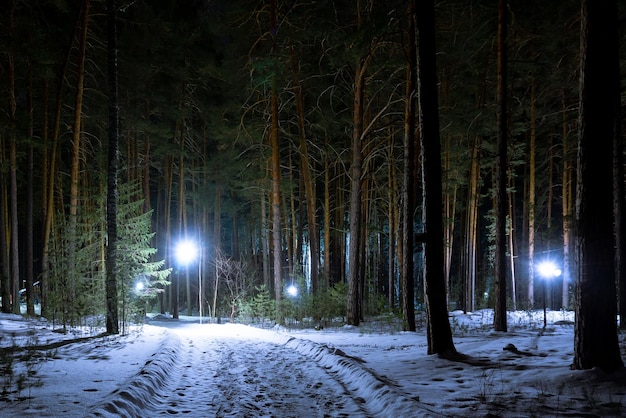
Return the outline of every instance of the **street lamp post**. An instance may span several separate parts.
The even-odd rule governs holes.
[[[198,264],[199,302],[199,309],[200,323],[202,323],[202,282],[201,269],[202,257],[201,248],[199,249],[197,245],[192,241],[185,240],[185,241],[180,241],[176,248],[176,258],[179,264],[185,267],[187,275],[187,281],[188,279],[188,265],[198,259]],[[190,305],[192,300],[187,300]]]
[[[538,266],[538,270],[539,274],[543,277],[544,281],[543,286],[543,316],[544,328],[548,327],[547,326],[546,302],[547,286],[549,281],[553,278],[560,276],[561,272],[553,262],[549,261],[543,261]]]
[[[202,324],[203,312],[202,307],[203,303],[202,290],[202,268],[201,270],[202,264],[202,248],[200,248],[199,260],[198,265],[198,284],[199,286],[198,291],[199,313],[199,318],[200,324]]]

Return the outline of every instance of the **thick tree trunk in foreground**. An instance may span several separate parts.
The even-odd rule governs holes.
[[[421,0],[416,2],[417,27],[419,43],[418,54],[420,91],[419,98],[422,115],[422,136],[425,206],[425,220],[427,239],[425,249],[425,262],[426,266],[425,287],[428,322],[428,354],[450,355],[456,352],[453,341],[448,315],[444,272],[445,268],[444,263],[441,149],[439,125],[436,53],[434,20],[434,2],[430,0]]]
[[[613,224],[613,144],[619,117],[619,71],[617,25],[617,2],[613,0],[601,2],[593,0],[582,0],[581,59],[578,160],[576,204],[576,274],[577,278],[574,357],[573,369],[586,369],[599,367],[608,372],[624,368],[618,343],[616,320],[617,306],[615,275],[615,242]]]

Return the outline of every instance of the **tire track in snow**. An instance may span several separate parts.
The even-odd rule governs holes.
[[[162,342],[159,350],[148,359],[140,371],[118,389],[110,394],[107,399],[94,407],[88,417],[134,417],[145,416],[146,409],[150,409],[155,403],[167,390],[171,376],[176,374],[181,352],[181,345],[180,338],[175,334],[168,332]]]
[[[439,416],[417,400],[405,396],[395,389],[392,383],[376,374],[362,365],[362,360],[348,356],[340,350],[330,348],[325,345],[306,340],[291,338],[286,342],[285,346],[313,359],[322,366],[342,384],[351,395],[363,402],[363,407],[370,416],[383,417],[395,417],[414,416],[419,411],[423,417],[426,412]]]
[[[160,415],[190,414],[194,416],[221,417],[270,417],[283,416],[332,417],[365,416],[358,402],[346,395],[343,388],[327,375],[325,371],[305,356],[278,344],[260,341],[253,342],[225,337],[203,336],[188,340],[189,355],[184,357],[190,361],[183,366],[183,372],[175,389],[169,396],[168,404],[158,409]],[[317,370],[312,374],[312,368]]]
[[[95,408],[90,416],[103,417],[187,416],[192,417],[293,417],[297,416],[318,417],[384,417],[413,416],[417,413],[431,413],[425,405],[400,393],[391,382],[380,377],[363,365],[361,361],[325,345],[291,337],[280,343],[204,333],[179,333],[170,329],[160,348],[137,374]]]

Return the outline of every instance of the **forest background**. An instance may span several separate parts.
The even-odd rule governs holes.
[[[312,317],[319,320],[340,316],[357,325],[364,316],[410,308],[425,310],[425,272],[423,266],[423,177],[418,122],[407,125],[407,106],[418,93],[410,71],[415,52],[412,2],[400,1],[158,1],[119,2],[116,10],[120,114],[119,303],[125,319],[143,308],[178,314],[179,308],[216,317]],[[10,1],[4,2],[0,29],[3,50],[1,96],[5,97],[0,136],[0,263],[3,311],[20,312],[20,303],[7,303],[22,298],[31,316],[39,303],[42,315],[68,325],[104,311],[108,126],[106,3],[98,0]],[[573,309],[574,301],[572,241],[578,136],[581,2],[568,0],[556,2],[508,2],[507,68],[506,255],[506,305],[508,309]],[[441,153],[445,292],[448,309],[470,311],[496,305],[496,190],[499,96],[498,1],[436,1],[435,14]],[[176,245],[190,239],[200,247],[193,263],[184,266],[176,259]],[[554,261],[562,273],[548,281],[537,271],[540,260]],[[415,152],[407,155],[406,138],[414,138]],[[407,244],[407,231],[416,231],[415,245]],[[292,284],[301,290],[292,298],[286,290]]]

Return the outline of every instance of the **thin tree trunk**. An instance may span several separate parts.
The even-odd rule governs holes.
[[[415,190],[417,182],[415,178],[415,168],[414,164],[415,158],[417,99],[417,61],[415,11],[415,1],[410,0],[407,14],[409,21],[408,31],[407,50],[408,59],[406,77],[405,101],[404,136],[403,146],[404,151],[403,162],[404,160],[402,200],[402,235],[404,255],[401,267],[401,302],[403,325],[403,331],[416,331],[415,316],[414,295],[415,291],[414,274],[415,231],[414,229],[416,205]]]
[[[450,135],[446,136],[444,155],[445,156],[444,165],[445,180],[444,199],[444,210],[445,214],[444,223],[444,243],[445,247],[444,264],[444,275],[446,283],[446,292],[447,302],[449,305],[450,291],[451,269],[452,265],[453,249],[457,199],[458,183],[458,171],[452,168],[452,164],[450,160],[451,150]]]
[[[8,80],[8,98],[9,136],[9,158],[10,180],[10,246],[11,268],[11,282],[12,312],[20,315],[19,291],[21,283],[20,282],[18,229],[17,196],[17,144],[15,131],[16,127],[15,112],[16,112],[15,89],[15,71],[13,50],[14,20],[13,21],[15,4],[10,0],[8,7],[8,24],[9,44],[7,52],[8,64],[7,72]]]
[[[74,263],[78,230],[79,187],[82,123],[82,107],[84,91],[84,85],[85,67],[90,0],[85,0],[83,4],[80,38],[80,43],[77,60],[77,80],[76,85],[72,140],[71,166],[70,171],[70,192],[67,233],[66,237],[67,241],[67,249],[68,277],[64,279],[64,290],[68,302],[76,300],[76,287],[77,273]],[[72,322],[76,313],[73,307],[67,311]],[[64,326],[66,322],[64,319]]]
[[[308,228],[311,277],[310,277],[313,295],[317,293],[319,285],[320,245],[317,223],[317,212],[316,203],[315,186],[310,163],[308,147],[308,141],[305,128],[305,117],[304,96],[302,86],[300,80],[299,70],[294,48],[292,46],[291,50],[292,66],[292,70],[294,77],[294,89],[300,149],[300,163],[302,172],[306,202],[307,222]]]
[[[2,310],[3,313],[12,313],[11,300],[10,263],[8,241],[8,235],[7,215],[8,211],[7,188],[6,176],[4,170],[0,170],[0,270],[0,278],[1,282]],[[0,163],[5,164],[5,139],[0,134]]]
[[[508,180],[509,186],[508,200],[507,204],[508,210],[508,217],[509,221],[507,230],[508,240],[509,258],[508,256],[511,279],[511,289],[512,307],[513,311],[517,311],[517,298],[516,275],[515,262],[516,256],[514,244],[516,242],[515,235],[515,210],[513,202],[515,202],[515,193],[513,185],[512,186],[513,180],[510,176]]]
[[[506,229],[507,195],[506,191],[507,181],[507,138],[508,134],[507,121],[507,70],[506,66],[507,58],[506,48],[507,28],[507,15],[508,9],[507,0],[499,0],[498,15],[498,102],[498,129],[495,176],[495,215],[496,219],[495,236],[495,281],[494,285],[495,289],[494,329],[498,331],[507,331],[506,286],[507,269],[506,264]]]
[[[272,117],[270,135],[270,141],[272,153],[271,163],[272,167],[271,203],[273,264],[274,268],[273,282],[275,293],[275,300],[278,308],[280,303],[282,294],[282,251],[281,238],[282,232],[280,202],[280,166],[278,114],[278,101],[277,94],[276,77],[274,77],[272,82],[271,103],[271,113]]]
[[[563,155],[563,169],[562,192],[562,211],[563,233],[563,257],[562,308],[569,309],[569,285],[571,282],[571,256],[570,247],[572,240],[571,234],[572,228],[573,209],[572,202],[572,186],[573,182],[572,177],[572,167],[570,153],[570,147],[568,139],[568,131],[566,107],[565,91],[563,91],[562,104]]]
[[[528,302],[530,309],[534,308],[534,285],[535,271],[534,267],[535,253],[535,227],[536,185],[535,181],[536,169],[536,128],[534,98],[535,84],[533,79],[531,86],[530,130],[529,160],[528,177],[529,181],[528,186],[528,273]]]
[[[109,101],[108,110],[109,114],[108,139],[107,198],[107,220],[106,277],[106,328],[108,334],[119,334],[117,285],[118,276],[117,267],[118,230],[117,225],[118,178],[119,154],[119,114],[118,91],[117,54],[117,45],[115,0],[107,0],[107,31],[108,75],[109,86],[108,91]]]
[[[466,275],[464,289],[464,312],[471,312],[475,310],[476,306],[476,275],[477,263],[478,241],[478,217],[480,170],[480,159],[481,137],[476,135],[473,142],[470,165],[468,188],[468,198],[466,212],[466,216],[464,252],[465,256],[464,269]]]
[[[396,305],[395,291],[396,266],[396,254],[397,226],[395,220],[395,212],[397,209],[397,188],[395,170],[395,165],[392,163],[394,154],[393,148],[394,142],[391,132],[388,137],[389,141],[388,146],[388,190],[387,194],[388,204],[388,273],[387,293],[389,309],[393,309]]]
[[[45,193],[43,197],[44,219],[42,257],[42,271],[40,276],[41,300],[41,314],[45,317],[49,315],[47,304],[47,296],[49,272],[49,257],[50,241],[55,213],[54,206],[55,186],[57,179],[56,172],[57,152],[59,141],[61,118],[63,107],[63,88],[65,83],[67,70],[69,65],[74,40],[81,26],[81,15],[79,12],[70,40],[62,67],[58,75],[55,102],[55,109],[53,129],[51,137],[52,141],[50,148],[46,173]],[[44,113],[44,121],[43,126],[47,127],[47,118]],[[47,129],[44,134],[45,139],[47,136]]]
[[[331,224],[330,193],[330,169],[328,153],[329,153],[328,141],[328,137],[325,133],[324,142],[325,142],[324,165],[324,206],[323,210],[324,228],[324,263],[323,267],[324,277],[324,283],[326,287],[330,286],[331,270]]]
[[[267,205],[267,198],[264,190],[261,190],[260,195],[260,206],[262,242],[262,255],[263,277],[263,282],[269,291],[271,289],[270,270],[270,253],[269,230],[269,215],[266,207]]]
[[[271,195],[272,241],[274,272],[273,278],[276,306],[278,310],[280,304],[282,293],[282,254],[281,237],[282,233],[280,203],[280,179],[281,175],[280,168],[279,135],[279,117],[277,83],[277,75],[273,73],[271,81],[270,104],[271,125],[270,129],[271,169],[272,176],[271,191]],[[270,0],[270,33],[274,35],[277,34],[277,7],[276,0]],[[272,52],[275,52],[276,43],[273,39]],[[279,314],[277,319],[282,320],[282,315]]]
[[[25,220],[26,240],[26,245],[25,282],[26,304],[26,312],[28,316],[35,316],[34,271],[33,267],[34,262],[33,215],[34,210],[33,206],[34,188],[34,144],[33,146],[34,136],[33,128],[34,122],[33,115],[32,86],[32,63],[29,61],[29,66],[28,77],[29,85],[27,101],[27,108],[29,125],[28,130],[28,137],[29,141],[27,155],[27,182],[26,195],[27,195]]]

